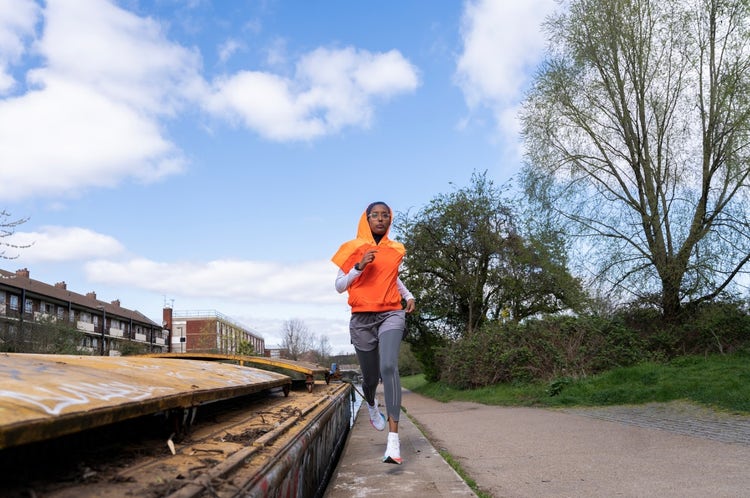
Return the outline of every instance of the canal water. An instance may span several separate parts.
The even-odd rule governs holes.
[[[356,389],[353,389],[353,397],[350,398],[351,403],[351,407],[350,428],[353,427],[357,414],[362,403],[363,399],[360,393],[362,390],[361,384],[351,384]]]

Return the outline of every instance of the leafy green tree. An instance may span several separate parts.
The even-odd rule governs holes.
[[[27,321],[22,325],[14,320],[0,320],[0,351],[23,353],[69,354],[83,354],[82,346],[84,333],[69,325],[53,318],[42,318],[37,321]]]
[[[528,160],[523,175],[525,191],[536,208],[556,214],[558,226],[577,236],[579,261],[591,274],[593,282],[605,285],[604,290],[658,306],[666,319],[677,319],[685,306],[694,307],[732,289],[750,258],[750,4],[747,0],[699,0],[692,2],[669,0],[571,0],[569,9],[548,22],[551,48],[524,105],[522,120]]]
[[[571,277],[565,267],[566,257],[552,254],[553,244],[545,243],[542,237],[527,240],[520,236],[512,206],[503,197],[503,192],[482,174],[474,173],[469,187],[436,196],[428,205],[413,216],[406,215],[396,229],[407,250],[401,279],[416,296],[418,313],[409,317],[407,340],[411,343],[414,354],[425,367],[425,374],[429,379],[437,376],[435,350],[440,347],[480,329],[486,321],[506,319],[517,321],[536,314],[554,313],[575,306],[582,293],[578,281]]]
[[[396,229],[407,250],[402,278],[418,299],[420,316],[442,335],[451,338],[457,338],[480,327],[486,318],[499,291],[499,279],[504,261],[505,241],[515,231],[511,210],[502,199],[499,191],[485,175],[474,173],[470,187],[439,195],[413,217],[407,214]]]
[[[256,354],[253,346],[248,340],[240,339],[237,349],[237,354],[242,355],[251,356]]]
[[[580,309],[586,300],[580,281],[571,275],[567,268],[567,257],[561,244],[548,245],[542,237],[554,234],[533,234],[526,241],[514,233],[505,242],[506,254],[503,271],[499,276],[498,297],[495,301],[495,309],[490,310],[492,318],[496,320],[511,320],[517,322],[525,318],[537,315],[553,314],[568,309]]]

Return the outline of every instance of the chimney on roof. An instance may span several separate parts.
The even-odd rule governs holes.
[[[16,276],[21,277],[30,278],[30,273],[28,269],[27,268],[23,268],[16,271]]]
[[[111,301],[111,304],[117,307],[120,307],[121,305],[121,303],[119,299]]]
[[[96,300],[96,293],[92,291],[86,294],[86,297],[91,299]]]
[[[59,289],[66,290],[67,290],[67,287],[66,282],[63,281],[55,283],[54,287]]]
[[[163,317],[162,328],[168,331],[167,345],[168,343],[168,351],[172,353],[172,337],[173,315],[173,311],[171,307],[166,307],[166,305],[163,309]]]

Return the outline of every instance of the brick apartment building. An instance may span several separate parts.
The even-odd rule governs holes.
[[[235,322],[228,317],[214,310],[198,311],[175,311],[168,307],[163,309],[163,322],[166,328],[171,330],[171,352],[211,353],[232,354],[237,353],[241,343],[246,342],[252,346],[254,354],[263,356],[265,352],[265,343],[263,338],[255,332]]]
[[[91,354],[117,356],[126,345],[147,352],[166,352],[168,348],[168,331],[139,312],[122,307],[119,300],[108,302],[98,300],[94,291],[83,295],[68,290],[65,282],[59,282],[52,285],[31,279],[29,270],[25,268],[13,273],[0,269],[0,349],[5,351],[12,350],[29,351],[34,350],[34,341],[38,340],[39,332],[45,325],[56,324],[80,331],[82,335],[80,350]]]

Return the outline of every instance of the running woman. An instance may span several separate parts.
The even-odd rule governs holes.
[[[332,260],[339,268],[334,288],[340,293],[348,290],[348,302],[351,307],[350,332],[351,342],[354,346],[363,376],[363,393],[367,402],[371,425],[379,431],[385,430],[386,420],[380,411],[375,393],[380,378],[382,379],[389,432],[383,462],[401,464],[398,424],[401,404],[401,387],[398,366],[399,350],[405,327],[405,313],[411,313],[415,308],[414,297],[399,278],[399,268],[405,252],[403,244],[389,239],[388,234],[393,216],[392,211],[386,203],[378,201],[370,204],[360,218],[356,238],[342,244]],[[401,300],[407,301],[404,309]]]

